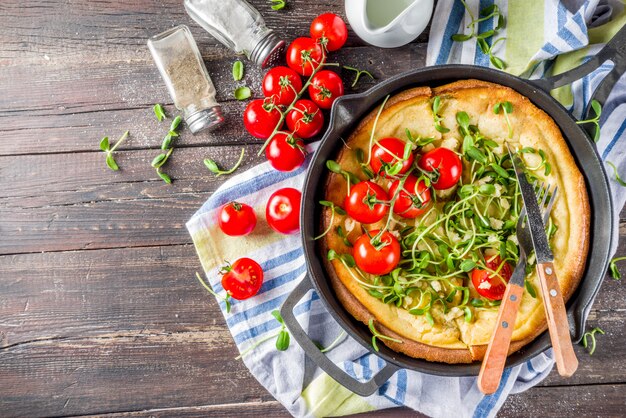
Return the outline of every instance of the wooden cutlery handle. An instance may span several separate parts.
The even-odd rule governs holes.
[[[495,393],[499,386],[506,361],[511,341],[511,337],[515,327],[515,321],[522,298],[524,287],[509,283],[504,294],[498,315],[495,329],[488,346],[481,367],[477,382],[479,389],[485,394],[490,394]]]
[[[540,279],[542,296],[552,344],[558,371],[561,376],[569,377],[575,372],[578,366],[578,361],[573,348],[564,300],[563,299],[553,263],[551,261],[537,265],[537,271]]]

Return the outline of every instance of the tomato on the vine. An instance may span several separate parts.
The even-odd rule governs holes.
[[[240,258],[231,265],[224,266],[221,270],[222,278],[221,282],[224,289],[235,299],[242,300],[249,298],[257,294],[263,282],[263,271],[260,265],[255,261],[249,258]]]
[[[462,163],[460,157],[453,151],[444,147],[440,147],[431,150],[425,153],[418,162],[418,166],[423,170],[427,172],[432,172],[431,179],[433,188],[437,190],[442,190],[450,188],[457,184],[461,176],[462,170]]]
[[[333,103],[336,99],[344,94],[344,88],[343,83],[339,75],[332,71],[326,70],[321,70],[314,75],[308,88],[309,97],[321,108],[326,109],[330,109]]]
[[[279,171],[291,171],[302,165],[305,159],[306,154],[303,141],[290,134],[288,134],[279,131],[271,140],[266,148],[266,156],[273,168]]]
[[[218,221],[220,228],[226,235],[233,236],[240,236],[249,234],[255,228],[257,219],[253,208],[246,204],[232,201],[222,206],[219,212]]]
[[[324,118],[322,112],[316,104],[309,100],[301,99],[294,104],[293,109],[289,111],[286,117],[286,123],[288,128],[297,136],[301,138],[310,138],[318,134],[321,130],[324,122]]]
[[[389,208],[386,202],[389,200],[387,192],[377,184],[369,181],[363,181],[351,187],[350,192],[346,197],[344,201],[344,208],[349,216],[358,222],[366,224],[374,223],[380,221],[388,212]]]
[[[302,88],[302,81],[299,75],[293,70],[284,66],[277,66],[268,71],[264,77],[262,85],[262,89],[265,96],[273,99],[275,104],[286,106],[290,105]]]
[[[280,233],[287,234],[296,233],[299,229],[299,217],[301,202],[301,192],[292,188],[282,188],[273,193],[270,197],[266,206],[266,218],[268,223],[271,228]]]
[[[404,182],[403,189],[399,191],[393,207],[395,213],[405,218],[415,218],[425,212],[431,198],[430,190],[422,179],[418,182],[418,178],[410,174]],[[395,195],[400,184],[401,180],[395,180],[389,188],[389,195],[391,198]]]
[[[278,108],[270,100],[257,99],[250,102],[247,106],[244,112],[244,124],[247,131],[252,135],[263,140],[269,138],[275,129],[279,129],[283,126],[277,126],[281,118],[281,114]]]
[[[311,37],[325,46],[328,51],[334,51],[340,49],[346,42],[348,35],[348,31],[345,23],[338,15],[331,13],[323,13],[314,19],[311,24],[310,31]]]
[[[380,174],[386,177],[387,170],[391,171],[395,175],[405,174],[412,166],[414,159],[413,152],[409,153],[408,157],[404,161],[404,155],[406,143],[400,139],[395,137],[387,137],[378,140],[372,148],[372,152],[370,164],[372,169],[376,174]],[[402,165],[399,171],[394,170],[396,164]]]
[[[324,53],[322,46],[312,38],[304,37],[298,37],[289,46],[286,53],[286,59],[288,66],[299,74],[305,76],[310,76],[316,68],[317,68],[322,64]]]
[[[499,255],[491,257],[486,257],[485,264],[488,269],[498,273],[497,275],[493,274],[486,270],[476,268],[471,271],[471,280],[477,292],[484,297],[493,300],[501,300],[506,289],[507,284],[511,277],[512,273],[512,268],[506,261],[502,266],[502,261]]]
[[[353,256],[358,267],[366,273],[378,275],[384,275],[389,273],[396,268],[400,260],[401,247],[396,237],[388,231],[384,231],[378,241],[372,244],[372,239],[377,236],[380,230],[374,230],[360,236],[354,244],[353,251]]]

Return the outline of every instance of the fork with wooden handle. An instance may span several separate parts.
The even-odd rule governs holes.
[[[486,394],[493,394],[499,386],[506,361],[511,341],[511,337],[515,327],[515,322],[522,298],[526,273],[526,253],[520,245],[520,257],[504,293],[496,322],[496,327],[487,348],[481,367],[477,382],[479,389]],[[545,207],[543,214],[543,222],[547,222],[559,189],[555,188],[546,206],[546,201],[549,194],[547,188],[542,184],[537,194],[538,198],[541,198],[540,207]],[[523,207],[517,223],[517,233],[518,239],[530,239],[528,228],[523,228],[526,211]]]

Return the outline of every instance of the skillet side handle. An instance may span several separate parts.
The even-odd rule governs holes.
[[[598,53],[583,64],[566,72],[544,79],[530,80],[528,81],[547,92],[559,87],[570,84],[595,70],[610,59],[615,65],[613,69],[596,90],[594,94],[594,98],[604,105],[612,88],[619,78],[626,70],[626,26],[623,26],[603,48]]]
[[[294,312],[295,306],[312,287],[310,280],[307,276],[301,281],[288,297],[282,306],[280,310],[281,315],[287,327],[294,338],[303,349],[308,357],[319,367],[336,381],[351,391],[361,396],[365,397],[371,395],[379,389],[399,368],[399,367],[388,362],[371,380],[365,382],[361,382],[351,377],[326,357],[315,345],[297,321]]]

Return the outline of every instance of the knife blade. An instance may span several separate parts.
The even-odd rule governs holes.
[[[507,143],[507,148],[512,161],[524,204],[527,212],[527,224],[532,240],[536,258],[538,264],[554,261],[554,257],[550,248],[545,230],[545,227],[542,218],[542,214],[538,204],[534,187],[528,181],[524,169],[525,165],[517,153],[513,153]]]
[[[536,258],[536,268],[539,280],[550,337],[553,347],[558,371],[561,376],[571,376],[576,370],[578,366],[578,361],[574,351],[571,339],[568,320],[564,302],[553,262],[554,258],[550,248],[533,186],[528,181],[524,171],[525,165],[517,153],[513,153],[507,143],[507,148],[512,161],[527,214],[527,226],[531,236]]]

